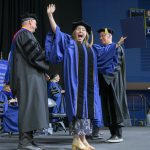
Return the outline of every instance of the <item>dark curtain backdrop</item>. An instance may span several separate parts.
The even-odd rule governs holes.
[[[0,0],[0,51],[2,55],[1,58],[6,59],[8,58],[8,56],[10,49],[11,45],[11,41],[15,32],[20,28],[19,20],[19,16],[25,12],[29,12],[38,14],[37,15],[39,20],[38,24],[38,28],[35,34],[35,35],[43,48],[44,44],[45,36],[49,29],[49,24],[47,15],[46,10],[47,5],[50,3],[55,3],[56,5],[56,11],[54,15],[57,23],[61,28],[63,32],[71,33],[71,22],[79,20],[82,18],[81,1],[82,0]]]
[[[35,34],[36,37],[40,43],[43,48],[44,48],[44,43],[46,34],[49,30],[50,27],[47,15],[46,8],[49,3],[53,3],[56,4],[56,10],[54,14],[55,19],[57,24],[60,26],[62,31],[71,34],[72,26],[71,22],[72,23],[73,21],[77,21],[82,19],[82,8],[81,10],[82,1],[80,0],[0,0],[0,58],[3,59],[8,59],[8,55],[10,50],[11,44],[12,39],[15,32],[20,28],[19,19],[20,15],[26,12],[35,13],[38,17],[38,28]],[[51,66],[50,73],[59,73],[61,78],[60,82],[63,87],[63,63],[59,63],[61,64],[53,65],[49,65]]]

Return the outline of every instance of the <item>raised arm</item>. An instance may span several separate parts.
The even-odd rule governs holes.
[[[56,31],[56,27],[57,25],[54,19],[53,14],[54,13],[56,9],[55,4],[49,4],[47,7],[47,13],[49,18],[50,24],[51,27],[53,32],[55,33]]]

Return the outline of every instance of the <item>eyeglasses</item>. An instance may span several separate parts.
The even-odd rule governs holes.
[[[104,37],[108,34],[100,34],[100,37]]]

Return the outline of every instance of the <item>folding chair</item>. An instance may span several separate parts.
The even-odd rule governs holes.
[[[3,132],[3,116],[7,110],[8,108],[8,102],[7,97],[4,93],[0,92],[0,130],[2,134]]]
[[[61,100],[61,105],[59,109],[57,105],[54,107],[56,107],[58,111],[57,112],[59,113],[50,113],[49,115],[50,119],[50,123],[52,123],[53,124],[55,128],[54,131],[56,132],[58,128],[57,124],[58,125],[61,125],[64,131],[66,132],[67,131],[65,125],[63,121],[64,121],[64,120],[67,116],[65,112],[66,112],[65,109],[64,96],[63,96]],[[64,113],[61,112],[61,108],[63,107],[64,109]],[[56,122],[52,122],[53,119],[56,119]]]

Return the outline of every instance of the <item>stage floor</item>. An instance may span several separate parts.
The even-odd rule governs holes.
[[[150,148],[150,127],[125,127],[127,128],[123,128],[123,132],[124,140],[122,143],[112,144],[106,143],[103,138],[103,140],[88,140],[90,144],[92,144],[96,149],[97,150],[149,150]],[[69,132],[59,131],[51,135],[36,135],[36,140],[39,144],[44,145],[45,145],[46,149],[47,150],[71,150],[72,136],[69,136]],[[13,135],[10,137],[6,134],[1,134],[0,137],[0,150],[15,150],[17,149],[18,139],[18,135]],[[108,130],[107,129],[103,129],[102,132],[104,132],[104,137],[105,139],[109,138],[110,135]]]

